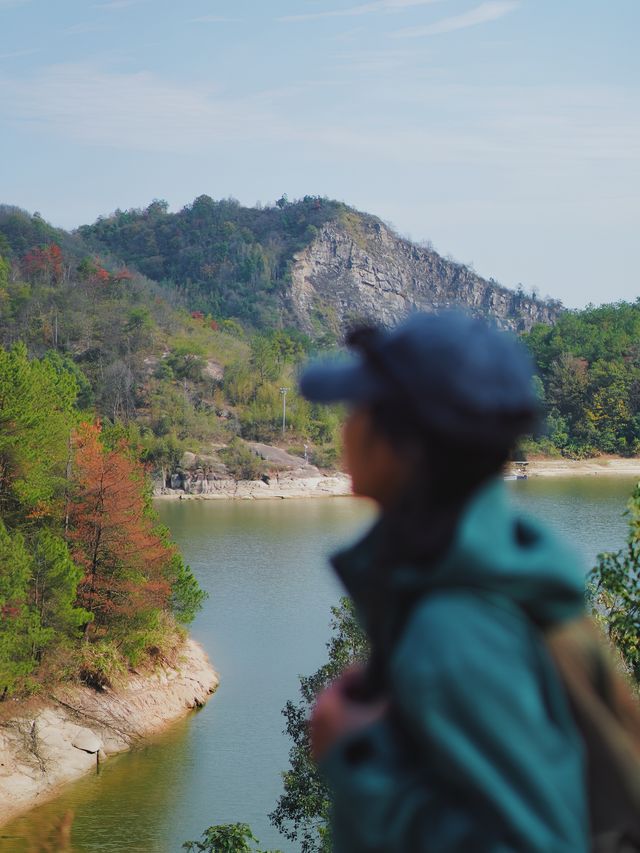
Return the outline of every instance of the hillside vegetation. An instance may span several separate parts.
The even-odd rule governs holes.
[[[22,340],[31,356],[51,358],[73,375],[78,386],[78,406],[123,429],[145,462],[166,478],[178,469],[185,450],[215,459],[221,468],[236,477],[259,476],[259,466],[243,444],[244,440],[283,444],[296,454],[307,444],[311,461],[323,468],[337,467],[340,456],[340,411],[310,405],[296,394],[296,378],[302,361],[336,343],[332,336],[312,338],[287,324],[278,292],[289,272],[293,254],[312,243],[319,228],[331,221],[352,234],[360,215],[339,203],[311,197],[290,204],[284,197],[273,207],[248,209],[231,200],[215,201],[203,195],[177,214],[169,214],[165,203],[153,202],[146,210],[119,212],[70,234],[15,208],[0,208],[0,344],[9,347]],[[626,303],[559,314],[555,325],[536,325],[524,337],[535,358],[547,425],[524,450],[578,457],[600,453],[636,454],[640,445],[640,355],[640,306]],[[288,388],[286,431],[282,434],[282,387]]]
[[[169,213],[167,202],[157,201],[144,210],[117,211],[109,217],[101,218],[94,224],[81,227],[78,233],[89,243],[101,251],[107,250],[131,264],[150,278],[171,283],[191,309],[224,317],[233,317],[256,328],[286,325],[291,318],[285,316],[278,295],[289,274],[293,255],[311,243],[322,225],[346,213],[346,206],[330,200],[309,196],[294,204],[283,197],[272,207],[248,208],[231,199],[216,201],[203,194],[176,214]]]
[[[308,443],[312,462],[330,467],[337,463],[339,448],[339,417],[335,411],[310,405],[296,394],[296,374],[299,366],[318,346],[296,329],[246,329],[235,320],[188,309],[183,297],[106,256],[90,253],[82,240],[46,225],[39,217],[6,207],[0,214],[0,345],[7,347],[20,340],[34,357],[48,356],[73,374],[79,388],[78,405],[125,429],[128,439],[141,448],[143,461],[168,472],[178,466],[184,451],[214,453],[237,437],[266,442],[282,439],[282,387],[288,387],[286,443],[296,450]],[[219,459],[235,475],[241,475],[247,456],[240,451]]]
[[[76,678],[100,690],[146,658],[169,654],[182,637],[178,624],[191,622],[204,595],[154,513],[137,448],[128,443],[119,425],[103,426],[79,410],[77,371],[52,351],[40,359],[29,357],[24,343],[17,343],[10,350],[0,349],[0,653],[0,701],[15,693],[36,692],[47,682]]]
[[[634,455],[640,452],[640,299],[632,304],[624,302],[562,314],[554,326],[536,325],[525,339],[535,360],[539,375],[539,390],[546,418],[545,434],[541,434],[531,449],[546,450],[579,459],[601,453]]]

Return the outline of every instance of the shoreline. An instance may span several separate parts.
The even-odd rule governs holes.
[[[594,476],[609,477],[636,477],[640,481],[640,458],[629,458],[609,456],[602,456],[583,460],[574,460],[559,458],[530,459],[527,466],[527,474],[530,479],[565,477],[590,477]],[[508,468],[509,472],[516,472],[517,466],[512,464]]]
[[[193,490],[185,491],[181,489],[161,489],[157,487],[153,490],[153,499],[163,501],[182,500],[280,500],[310,498],[347,497],[353,495],[350,477],[343,473],[304,478],[300,477],[272,477],[268,483],[262,480],[219,480],[199,482]],[[637,478],[640,482],[640,457],[628,458],[612,456],[602,456],[583,460],[574,460],[563,458],[536,458],[529,460],[526,469],[528,479],[575,477],[614,477]],[[505,470],[505,474],[521,473],[516,463],[510,463]]]
[[[153,498],[160,500],[258,500],[311,498],[343,497],[352,495],[351,480],[346,474],[337,473],[333,475],[307,477],[271,477],[268,482],[261,480],[224,480],[202,481],[195,484],[194,490],[185,491],[181,489],[166,489],[153,488]]]
[[[174,663],[165,663],[144,674],[133,671],[124,686],[99,692],[89,687],[77,685],[63,685],[54,688],[41,698],[15,702],[15,712],[0,721],[0,826],[37,806],[55,798],[67,784],[97,770],[98,765],[110,756],[126,751],[144,742],[146,738],[161,732],[194,710],[203,706],[218,687],[219,678],[202,647],[189,637],[181,647]]]

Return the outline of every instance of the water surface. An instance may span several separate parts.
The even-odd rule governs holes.
[[[161,518],[169,527],[210,598],[191,631],[205,647],[222,677],[220,688],[207,707],[139,750],[109,760],[99,776],[89,776],[68,787],[62,796],[0,830],[0,851],[15,852],[39,849],[29,845],[44,836],[53,822],[69,808],[75,811],[73,838],[75,853],[117,851],[177,853],[185,839],[197,838],[209,824],[236,821],[250,822],[263,847],[296,850],[270,827],[267,817],[280,792],[280,771],[286,767],[288,747],[280,711],[286,700],[297,695],[297,675],[310,673],[324,662],[330,608],[341,594],[326,565],[327,554],[365,528],[372,515],[367,504],[347,498],[258,502],[190,501],[157,503]],[[625,534],[624,507],[634,480],[594,478],[585,479],[532,480],[507,484],[514,501],[572,540],[589,567],[599,551],[621,547]]]

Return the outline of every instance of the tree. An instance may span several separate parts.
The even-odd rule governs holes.
[[[610,639],[617,648],[626,669],[640,686],[640,483],[635,488],[627,505],[626,515],[630,521],[626,546],[616,552],[606,552],[599,555],[597,564],[589,574],[589,587],[594,616],[603,624]]]
[[[161,625],[160,614],[171,613],[184,624],[192,621],[206,595],[199,587],[190,569],[183,561],[166,528],[158,525],[150,500],[144,469],[124,437],[118,438],[125,428],[111,428],[108,442],[103,441],[100,424],[83,423],[74,434],[73,487],[69,519],[69,534],[74,558],[84,571],[78,587],[78,602],[91,615],[85,626],[85,635],[118,637],[123,651],[133,660],[147,647],[147,640]]]
[[[194,381],[198,381],[201,377],[204,364],[204,351],[202,347],[197,344],[191,343],[185,343],[176,345],[166,360],[168,365],[172,368],[176,377]]]
[[[41,281],[53,284],[59,284],[62,279],[64,269],[62,252],[60,248],[57,244],[53,243],[43,247],[36,247],[30,250],[24,257],[22,263],[27,276],[32,279],[40,279]]]
[[[30,592],[32,606],[44,628],[50,628],[58,634],[72,637],[77,636],[81,627],[91,619],[91,614],[82,608],[76,606],[78,585],[83,575],[82,570],[73,562],[66,542],[46,528],[39,531],[34,540]]]
[[[0,518],[0,701],[14,690],[20,679],[29,674],[36,666],[40,653],[51,639],[52,631],[42,628],[37,613],[29,609],[27,604],[29,579],[31,572],[31,559],[20,533],[10,534]]]
[[[277,379],[281,369],[278,360],[278,347],[272,335],[266,334],[258,334],[253,337],[251,341],[251,366],[259,374],[260,384]]]
[[[22,343],[7,351],[0,348],[0,513],[5,517],[41,515],[52,510],[53,503],[64,491],[66,470],[68,437],[75,418],[74,407],[77,391],[77,384],[72,374],[47,360],[29,360],[26,348]]]
[[[187,851],[197,851],[201,853],[279,853],[279,851],[263,851],[250,847],[250,842],[258,842],[253,834],[249,825],[242,823],[236,823],[211,826],[204,832],[200,841],[186,841],[181,848]]]
[[[364,661],[368,655],[367,640],[357,620],[352,601],[344,596],[338,607],[332,608],[332,636],[328,644],[328,661],[313,676],[300,678],[301,699],[296,703],[288,701],[283,711],[286,721],[285,732],[293,742],[289,753],[290,767],[283,775],[284,792],[270,816],[271,823],[288,839],[299,843],[301,853],[331,853],[331,841],[328,828],[330,803],[328,790],[311,756],[307,721],[318,694],[352,663]]]
[[[123,620],[132,623],[150,612],[166,608],[172,587],[165,573],[174,556],[174,549],[154,529],[154,524],[145,499],[145,480],[142,466],[129,457],[122,446],[114,450],[106,450],[100,441],[101,425],[84,423],[76,431],[74,439],[74,487],[70,518],[70,534],[75,558],[84,571],[78,590],[80,603],[93,617],[95,628],[111,627]]]

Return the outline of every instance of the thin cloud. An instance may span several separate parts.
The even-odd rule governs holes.
[[[376,13],[388,13],[400,11],[410,8],[428,5],[439,2],[444,2],[444,0],[375,0],[373,2],[366,3],[344,9],[329,10],[318,12],[284,16],[277,19],[281,22],[298,22],[328,18],[343,17],[354,17]]]
[[[8,52],[4,53],[0,53],[0,60],[3,60],[33,55],[34,54],[40,52],[40,48],[32,48],[30,49],[25,49]]]
[[[99,21],[88,21],[86,22],[80,22],[67,28],[63,32],[67,35],[80,35],[95,32],[100,32],[104,30],[104,24]]]
[[[105,10],[116,10],[140,4],[144,2],[148,2],[148,0],[108,0],[106,2],[95,4],[94,8]]]
[[[243,21],[243,18],[232,17],[228,17],[213,15],[205,15],[188,20],[189,23],[239,23]]]
[[[81,143],[130,150],[185,152],[204,150],[213,143],[250,137],[258,127],[267,127],[274,116],[267,114],[259,97],[232,100],[221,95],[220,90],[212,86],[179,85],[148,72],[125,73],[108,71],[87,63],[68,63],[45,67],[29,78],[18,79],[0,78],[0,116],[13,124],[25,124]]]
[[[399,30],[392,34],[395,38],[413,38],[443,34],[475,26],[497,20],[514,11],[519,5],[519,0],[495,0],[495,2],[486,2],[462,14],[446,18],[426,26],[411,27]]]
[[[335,57],[337,67],[359,73],[376,73],[381,72],[385,73],[397,69],[401,69],[417,57],[424,57],[424,51],[417,51],[402,49],[396,50],[357,50],[339,53]]]
[[[24,5],[31,0],[0,0],[0,9],[8,8],[20,5]]]

